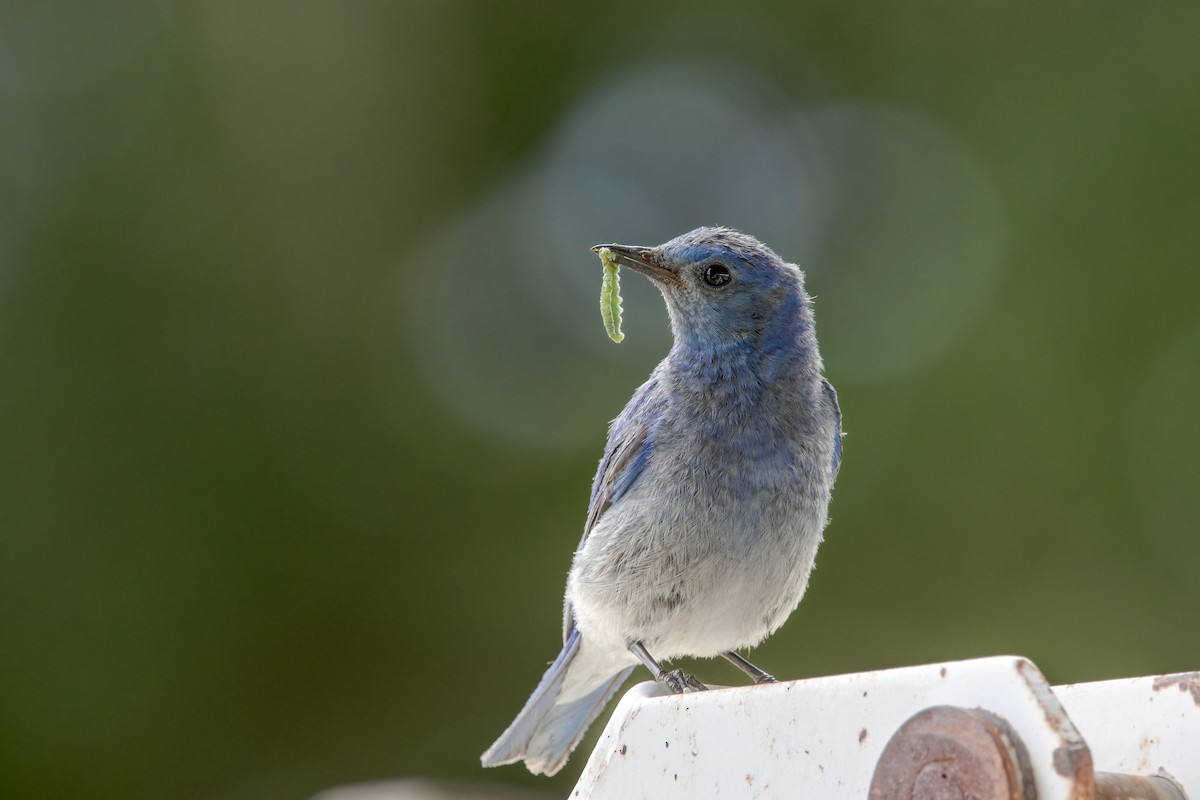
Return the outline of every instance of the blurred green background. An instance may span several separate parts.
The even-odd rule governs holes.
[[[519,709],[559,644],[561,590],[607,424],[670,343],[662,303],[637,276],[626,277],[626,343],[608,343],[596,308],[601,272],[588,247],[602,240],[654,245],[699,224],[735,224],[807,270],[829,376],[840,392],[848,438],[830,525],[806,601],[753,659],[783,679],[1013,652],[1032,658],[1054,683],[1199,669],[1200,269],[1200,4],[752,3],[736,11],[705,3],[143,3],[4,3],[0,20],[0,797],[301,798],[338,783],[411,775],[510,782],[566,795],[585,759],[581,752],[556,779],[533,779],[518,767],[483,773],[476,759]],[[699,665],[702,678],[737,682],[726,664]]]

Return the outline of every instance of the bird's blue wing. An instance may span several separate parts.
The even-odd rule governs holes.
[[[834,451],[832,461],[832,467],[834,478],[839,473],[842,456],[842,418],[836,390],[827,379],[822,378],[823,389],[834,413],[835,425]]]
[[[653,446],[653,425],[655,417],[650,413],[657,382],[653,377],[637,390],[621,414],[611,425],[605,451],[593,482],[586,523],[578,550],[582,548],[588,537],[604,513],[632,487],[648,462]],[[567,601],[564,605],[564,643],[575,628],[571,606]]]

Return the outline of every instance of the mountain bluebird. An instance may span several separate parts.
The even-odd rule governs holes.
[[[734,651],[755,646],[780,627],[802,598],[825,526],[831,491],[841,460],[841,418],[836,392],[823,376],[810,302],[801,271],[754,238],[727,228],[700,228],[657,247],[609,246],[619,263],[648,277],[666,299],[674,346],[612,424],[594,482],[583,536],[568,573],[564,617],[564,646],[513,723],[481,757],[484,767],[523,761],[532,773],[557,773],[598,714],[639,662],[673,692],[703,690],[703,684],[679,670],[665,670],[660,663],[680,656],[725,657],[758,682],[775,680]]]

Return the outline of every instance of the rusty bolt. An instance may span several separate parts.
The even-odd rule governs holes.
[[[1095,776],[1095,789],[1094,800],[1186,800],[1186,796],[1180,787],[1168,778],[1157,776],[1138,776],[1099,772]]]
[[[909,718],[888,741],[877,763],[869,791],[869,800],[1037,800],[1036,788],[1025,746],[1005,721],[985,710],[939,706],[926,709]],[[1085,758],[1078,788],[1088,800],[1187,800],[1183,790],[1169,778],[1158,776],[1137,776],[1093,771],[1090,754],[1085,746],[1081,752]]]
[[[869,793],[870,800],[1036,800],[1036,792],[1028,758],[1019,739],[1002,719],[981,709],[970,710],[949,706],[938,706],[923,710],[906,721],[889,740],[877,763]]]

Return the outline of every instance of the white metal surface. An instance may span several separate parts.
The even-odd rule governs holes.
[[[1154,688],[1154,678],[1063,687],[1064,702],[1082,720],[1079,730],[1033,663],[1018,657],[993,658],[667,696],[653,683],[637,685],[616,708],[571,797],[604,799],[725,797],[744,798],[786,797],[831,800],[866,798],[877,759],[893,733],[912,715],[936,704],[987,709],[1007,721],[1028,749],[1039,800],[1080,800],[1090,796],[1091,759],[1080,729],[1095,739],[1096,769],[1145,774],[1164,769],[1193,791],[1200,785],[1200,702],[1200,678]]]
[[[1055,687],[1054,691],[1067,713],[1087,742],[1097,771],[1150,775],[1166,773],[1189,791],[1193,800],[1200,796],[1200,672],[1175,675],[1123,679]]]

